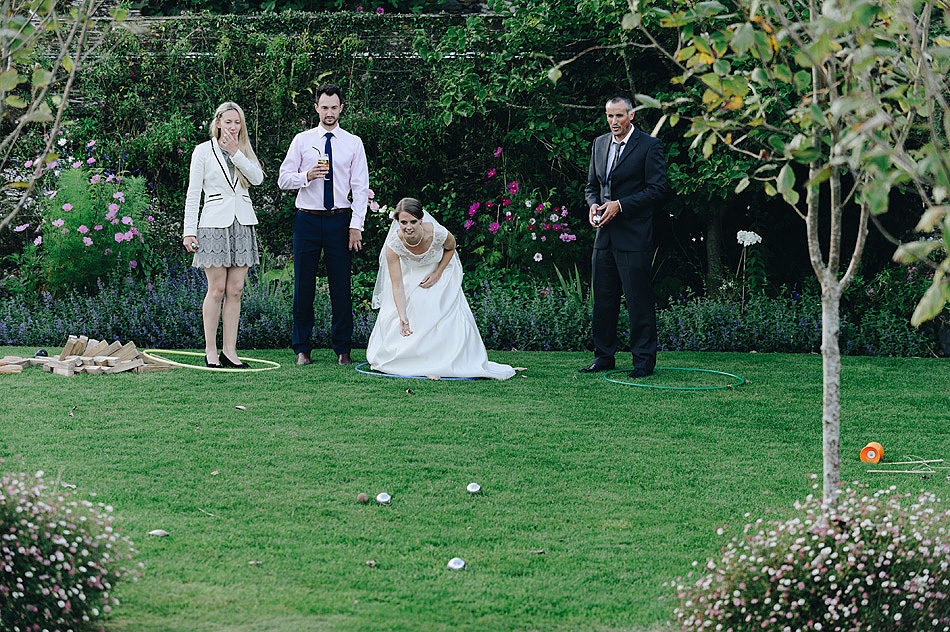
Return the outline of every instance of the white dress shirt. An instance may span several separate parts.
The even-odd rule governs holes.
[[[332,148],[333,196],[336,208],[352,208],[352,214],[349,227],[362,231],[367,210],[369,185],[367,160],[362,140],[357,136],[337,126],[332,132],[331,144]],[[280,167],[277,185],[284,190],[297,190],[296,207],[310,210],[333,210],[324,208],[324,188],[327,182],[322,178],[307,181],[307,173],[317,162],[318,153],[325,153],[326,135],[328,131],[320,125],[295,136]]]

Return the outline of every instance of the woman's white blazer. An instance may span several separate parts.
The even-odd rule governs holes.
[[[215,139],[197,145],[192,156],[185,206],[183,236],[196,236],[198,228],[221,228],[230,227],[236,218],[243,225],[254,225],[258,223],[248,191],[237,176],[238,169],[251,185],[260,185],[263,180],[263,172],[260,166],[239,151],[231,159],[236,168],[234,179],[230,177],[223,151]],[[204,201],[199,218],[199,200],[204,191]]]

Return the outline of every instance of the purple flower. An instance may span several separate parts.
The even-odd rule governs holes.
[[[488,229],[491,233],[495,233],[499,230],[500,226],[501,225],[497,222],[492,222],[494,223],[491,223]]]
[[[112,254],[112,249],[110,248],[106,248],[104,251],[104,255],[106,255],[107,256]]]
[[[96,161],[97,160],[93,157],[89,157],[86,162],[90,165],[94,164]]]
[[[119,201],[123,203],[125,202],[124,193],[122,192],[115,192],[112,197],[119,200]]]
[[[471,228],[474,224],[474,222],[471,218],[465,221],[464,227],[466,230]]]
[[[64,222],[64,220],[60,218],[57,219],[52,221],[52,225],[57,228],[63,226]]]
[[[541,253],[535,253],[534,257],[534,261],[539,262],[543,259],[543,257]]]
[[[94,139],[90,141],[86,144],[87,149],[88,148],[92,148],[96,143],[96,140]]]
[[[89,229],[88,227],[84,225],[80,225],[77,229],[78,232],[82,234],[88,233]]]
[[[62,210],[63,210],[67,212],[71,211],[73,208],[73,206],[71,204],[67,203],[62,206]]]
[[[103,230],[103,226],[101,225],[96,225],[95,227],[94,225],[94,230],[99,231]]]
[[[487,177],[489,178],[494,177],[492,176],[496,175],[496,170],[497,169],[493,168],[488,172]]]
[[[133,223],[133,219],[129,216],[124,216],[121,220],[123,224],[130,225]]]
[[[82,238],[83,243],[87,246],[87,247],[92,245],[93,241],[90,237],[86,236]]]
[[[29,228],[29,224],[23,224],[14,228],[14,232],[22,232]]]
[[[512,195],[517,194],[520,189],[517,181],[512,181],[508,186],[508,188]]]
[[[130,268],[133,269],[137,268],[138,264],[137,265],[137,261],[133,260],[132,259],[129,263]]]
[[[90,183],[94,184],[98,183],[101,179],[101,176],[98,174],[94,174],[90,179]]]
[[[76,161],[70,165],[74,168],[78,168],[82,165],[81,161]]]
[[[29,160],[24,163],[24,167],[28,168],[32,167],[34,163],[32,160]]]
[[[493,155],[496,157],[500,156],[502,152],[502,148],[500,145],[495,151]]]
[[[384,11],[383,7],[378,7],[376,10],[376,14],[379,15],[383,14],[384,12]]]
[[[125,240],[125,236],[122,232],[118,232],[114,234],[114,239],[117,243],[121,243]]]
[[[42,242],[42,236],[38,236],[34,239],[33,243],[35,246],[39,246]]]
[[[151,223],[155,221],[154,217],[150,215],[147,217],[147,221]]]

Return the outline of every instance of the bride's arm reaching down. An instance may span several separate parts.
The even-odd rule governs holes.
[[[436,270],[423,278],[419,285],[424,288],[432,287],[439,279],[453,256],[456,246],[456,242],[454,236],[449,232],[443,245],[443,255]]]
[[[402,336],[409,336],[412,332],[409,326],[409,322],[406,309],[406,300],[401,267],[398,255],[388,246],[385,246],[385,253],[389,274],[391,281],[394,301],[400,321],[400,332]]]

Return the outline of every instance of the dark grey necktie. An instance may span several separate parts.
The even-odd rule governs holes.
[[[623,142],[618,143],[614,142],[612,145],[614,151],[612,153],[612,158],[608,166],[607,173],[608,179],[611,174],[619,159],[623,147],[625,143]]]

